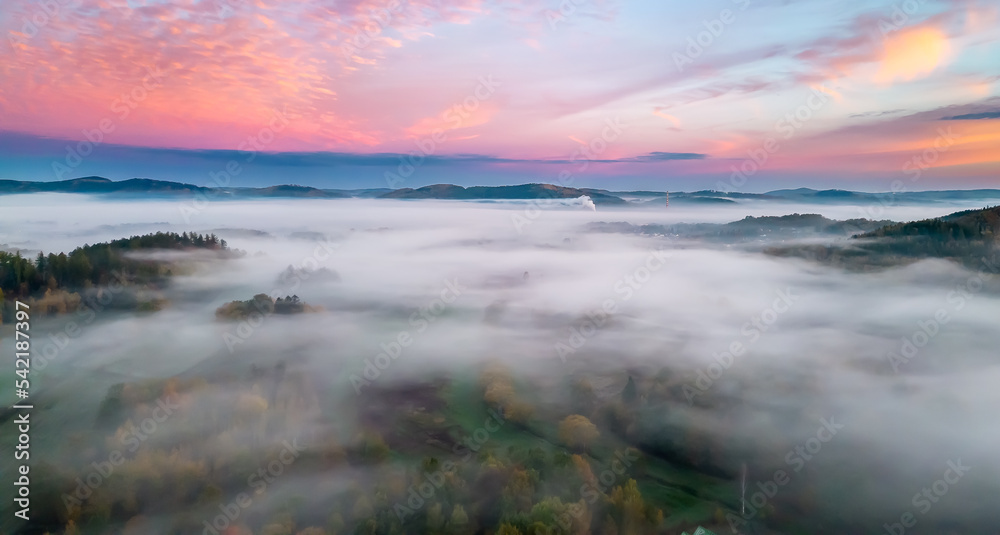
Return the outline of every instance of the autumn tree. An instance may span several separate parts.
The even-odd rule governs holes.
[[[515,468],[510,475],[506,485],[502,492],[502,500],[504,504],[504,509],[510,512],[526,512],[530,510],[532,506],[532,501],[535,491],[534,487],[537,479],[537,474],[531,473],[525,470]]]
[[[442,511],[442,507],[440,502],[436,502],[428,508],[427,513],[426,525],[428,530],[431,532],[436,533],[440,531],[444,525],[444,519]]]
[[[502,412],[506,419],[518,424],[525,424],[534,414],[534,409],[530,404],[517,399],[512,377],[507,369],[501,365],[496,364],[486,367],[480,378],[480,383],[484,391],[484,400],[487,404],[495,407]]]
[[[559,425],[559,438],[566,444],[571,447],[586,450],[592,442],[598,438],[600,434],[596,426],[587,418],[581,415],[572,415],[565,418]]]
[[[597,487],[597,480],[588,462],[581,455],[575,454],[571,457],[574,467],[585,484],[593,487]]]
[[[663,512],[644,501],[638,488],[637,482],[633,479],[629,479],[625,485],[615,487],[612,491],[609,498],[609,507],[611,517],[616,520],[619,534],[633,534],[653,532],[663,521]]]
[[[465,532],[466,526],[468,524],[469,520],[468,516],[464,509],[461,505],[456,504],[453,509],[451,517],[449,521],[449,527],[453,532],[458,533]]]
[[[514,526],[507,523],[503,523],[499,528],[496,533],[496,535],[522,535],[520,530]]]

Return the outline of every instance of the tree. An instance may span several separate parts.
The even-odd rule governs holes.
[[[467,524],[469,520],[467,515],[464,509],[460,504],[456,504],[453,509],[449,524],[453,528],[455,528]]]
[[[597,480],[588,462],[580,455],[574,454],[571,458],[574,466],[584,484],[594,487],[597,487]]]
[[[444,520],[442,510],[441,502],[436,502],[428,508],[427,517],[427,527],[429,531],[437,533],[444,525]]]
[[[635,383],[631,375],[628,378],[627,383],[622,392],[622,399],[625,403],[630,405],[634,403],[637,399],[637,391]]]
[[[496,533],[496,535],[521,535],[521,532],[514,526],[507,523],[503,523],[500,527]]]
[[[355,503],[352,512],[353,518],[357,521],[363,520],[371,517],[374,512],[371,502],[366,495],[361,495]]]
[[[582,449],[588,448],[591,443],[600,436],[598,429],[589,419],[581,415],[571,415],[566,418],[560,423],[559,430],[559,436],[562,441],[571,447]]]
[[[663,521],[663,515],[662,511],[648,504],[644,501],[638,488],[637,483],[634,479],[628,479],[625,485],[615,487],[610,494],[609,506],[612,517],[619,519],[619,532],[624,534],[645,532],[649,528],[657,528]]]
[[[535,491],[533,478],[534,474],[522,469],[515,468],[510,475],[506,485],[502,492],[502,497],[503,507],[507,513],[528,512],[532,506],[532,501]]]
[[[589,414],[594,410],[596,399],[593,387],[590,381],[586,378],[582,378],[572,382],[570,386],[571,401],[574,410],[580,413]]]

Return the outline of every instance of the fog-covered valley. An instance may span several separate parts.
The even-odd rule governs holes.
[[[1000,406],[997,317],[1000,307],[995,256],[976,270],[939,257],[861,272],[813,261],[764,254],[769,246],[850,241],[845,235],[760,236],[728,243],[685,236],[595,232],[594,223],[658,224],[727,223],[751,217],[817,214],[836,220],[863,218],[906,222],[983,206],[981,202],[872,207],[753,202],[640,210],[569,203],[356,200],[162,201],[119,202],[72,195],[37,194],[0,197],[0,245],[28,257],[136,235],[159,232],[215,234],[234,254],[222,256],[189,250],[127,252],[136,260],[170,264],[170,277],[140,288],[90,287],[94,299],[32,319],[33,470],[39,471],[30,533],[502,533],[506,526],[527,533],[679,533],[701,526],[723,533],[985,533],[999,526],[1000,467],[995,407]],[[294,315],[259,311],[227,318],[219,307],[260,294],[302,300]],[[114,305],[118,292],[141,294],[156,307],[134,310]],[[5,442],[16,436],[8,414],[2,423]],[[8,406],[17,400],[7,384],[1,392]]]

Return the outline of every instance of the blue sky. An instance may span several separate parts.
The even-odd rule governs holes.
[[[997,186],[1000,162],[1000,94],[1000,6],[988,0],[884,2],[714,0],[703,2],[587,0],[524,2],[497,0],[309,0],[302,2],[207,0],[168,2],[109,0],[54,0],[47,5],[25,0],[5,0],[0,22],[7,39],[0,46],[0,178],[49,180],[94,174],[119,179],[141,176],[207,185],[233,158],[241,164],[233,185],[305,184],[323,187],[417,186],[434,183],[493,184],[572,180],[573,185],[622,189],[699,189],[723,184],[748,191],[804,186],[887,191],[894,180],[907,180],[909,190]],[[650,154],[698,155],[694,157],[654,157]]]

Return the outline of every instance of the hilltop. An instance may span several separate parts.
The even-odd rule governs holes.
[[[470,200],[574,199],[586,195],[598,205],[661,207],[665,204],[668,192],[645,190],[621,191],[595,188],[571,187],[543,183],[491,186],[463,186],[451,184],[437,184],[414,188],[333,189],[291,184],[274,185],[265,187],[210,187],[172,181],[138,178],[115,181],[97,175],[51,182],[0,180],[0,195],[38,193],[73,193],[135,198],[176,197],[206,197],[212,200],[263,198],[341,199],[350,198]],[[995,199],[1000,203],[1000,189],[930,191],[893,193],[870,193],[831,189],[821,190],[799,188],[777,190],[761,193],[709,190],[691,192],[671,191],[669,195],[671,205],[678,204],[720,205],[748,201],[762,201],[807,204],[841,204],[847,202],[876,207],[977,199]]]
[[[407,188],[392,191],[380,196],[380,198],[403,199],[438,199],[461,200],[514,199],[570,199],[588,196],[597,204],[626,204],[625,200],[621,198],[599,190],[587,189],[581,189],[537,183],[512,186],[483,186],[465,187],[448,184],[436,184],[415,189]]]
[[[940,258],[950,260],[971,268],[980,268],[984,259],[991,260],[1000,242],[1000,205],[981,209],[960,211],[947,216],[905,223],[897,223],[856,235],[847,244],[817,245],[804,245],[767,249],[768,253],[777,256],[799,257],[852,268],[867,268],[897,265],[913,262],[923,258]]]
[[[791,215],[754,217],[748,216],[741,220],[723,224],[707,223],[690,224],[682,223],[670,225],[653,224],[635,225],[624,222],[608,223],[602,222],[589,224],[588,230],[599,232],[611,232],[650,235],[670,235],[684,238],[717,240],[726,242],[758,240],[779,240],[823,236],[845,236],[878,229],[895,222],[887,220],[853,219],[841,221],[830,219],[818,214],[800,214],[796,213]]]
[[[916,238],[923,237],[940,240],[995,240],[1000,230],[1000,205],[982,209],[957,212],[944,217],[891,225],[858,236],[858,238]]]
[[[325,190],[301,185],[279,185],[262,188],[212,188],[183,183],[142,178],[135,178],[116,182],[103,177],[92,176],[52,182],[44,182],[0,180],[0,194],[51,193],[70,193],[124,196],[203,196],[214,199],[221,198],[268,197],[279,198],[347,198],[355,195],[339,190]]]

